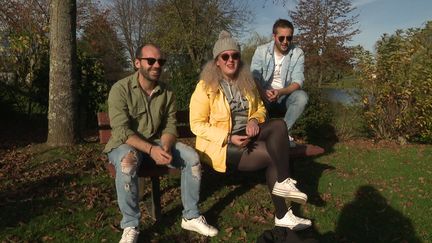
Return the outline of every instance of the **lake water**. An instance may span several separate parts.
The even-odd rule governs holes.
[[[359,104],[360,98],[358,94],[356,93],[357,89],[345,89],[327,88],[323,88],[322,91],[329,101],[334,102],[338,102],[343,104],[352,106],[353,105]]]

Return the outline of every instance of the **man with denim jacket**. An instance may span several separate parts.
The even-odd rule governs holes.
[[[219,232],[216,228],[207,224],[205,219],[200,213],[198,209],[199,194],[201,178],[201,170],[199,156],[194,149],[182,143],[176,141],[177,134],[175,117],[176,111],[174,96],[172,91],[159,81],[162,69],[165,62],[158,47],[148,44],[138,48],[134,62],[137,72],[115,83],[111,88],[108,99],[108,106],[112,135],[104,150],[108,155],[109,161],[115,166],[116,172],[115,180],[118,205],[123,216],[120,227],[124,229],[120,243],[127,242],[137,242],[139,231],[140,214],[138,191],[138,178],[137,171],[140,164],[147,163],[161,165],[174,166],[181,169],[181,197],[184,209],[181,227],[187,230],[195,231],[206,236],[214,236]]]
[[[273,26],[273,41],[260,46],[256,50],[253,56],[251,64],[251,70],[260,90],[261,95],[271,116],[275,111],[282,110],[286,110],[284,118],[289,132],[293,125],[302,113],[308,101],[308,96],[306,92],[302,90],[304,79],[304,52],[299,48],[292,44],[292,40],[294,32],[294,27],[290,21],[283,19],[278,19]]]

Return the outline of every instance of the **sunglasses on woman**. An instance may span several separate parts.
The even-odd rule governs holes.
[[[136,59],[142,60],[146,60],[148,64],[149,66],[150,64],[150,66],[155,64],[156,60],[158,62],[159,66],[163,66],[166,62],[166,59],[162,59],[148,58],[138,58]]]
[[[282,42],[280,43],[284,42],[285,38],[288,42],[291,42],[293,38],[293,36],[279,36],[278,38],[279,42]]]
[[[232,60],[239,60],[240,58],[240,53],[237,52],[232,54],[231,55],[227,53],[222,54],[221,57],[223,61],[228,61],[231,56]]]

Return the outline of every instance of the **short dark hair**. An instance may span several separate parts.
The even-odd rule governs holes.
[[[141,44],[135,51],[135,59],[141,58],[142,56],[142,49],[147,46],[152,46],[160,50],[160,47],[152,43],[143,43],[145,44]]]
[[[273,34],[277,34],[277,28],[289,28],[293,30],[294,32],[294,27],[292,23],[289,21],[285,19],[279,19],[274,23],[273,28]]]
[[[141,44],[135,51],[135,59],[137,59],[141,57],[141,53],[143,48],[146,44]]]

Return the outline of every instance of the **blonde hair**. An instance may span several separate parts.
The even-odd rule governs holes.
[[[241,61],[239,63],[239,68],[236,74],[236,79],[235,83],[243,96],[249,95],[247,96],[252,96],[256,87],[255,82],[250,71],[250,67]],[[217,90],[219,86],[219,82],[224,79],[222,73],[221,69],[216,65],[216,60],[211,60],[206,63],[203,68],[200,74],[200,80],[203,80],[208,87],[214,90]]]

